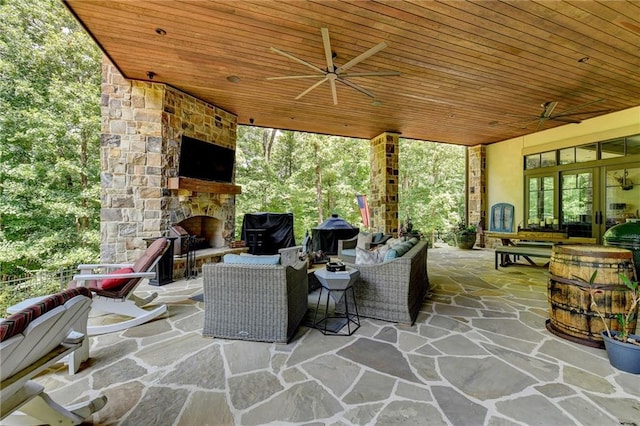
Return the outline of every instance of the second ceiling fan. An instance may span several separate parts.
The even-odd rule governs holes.
[[[382,42],[373,47],[341,66],[337,66],[333,61],[335,56],[331,48],[329,33],[328,28],[321,28],[322,37],[327,68],[324,69],[277,48],[271,46],[271,51],[275,52],[292,60],[313,69],[317,73],[306,75],[296,75],[276,77],[268,77],[267,80],[306,79],[321,79],[315,83],[294,98],[298,100],[322,84],[329,81],[334,105],[338,105],[336,82],[341,83],[354,89],[374,99],[375,95],[368,90],[346,79],[350,78],[380,76],[397,76],[401,74],[396,71],[366,72],[346,73],[349,69],[387,47],[386,43]]]

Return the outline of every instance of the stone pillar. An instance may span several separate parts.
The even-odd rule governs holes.
[[[222,233],[225,237],[233,235],[235,224],[235,197],[231,195],[195,192],[190,196],[179,196],[179,190],[168,190],[168,178],[177,176],[180,148],[183,134],[201,140],[234,149],[236,145],[236,116],[164,84],[125,79],[105,57],[102,66],[102,130],[100,154],[101,158],[101,260],[105,262],[124,263],[137,259],[147,247],[145,239],[167,235],[169,227],[176,222],[195,215],[207,215],[219,219],[223,225]]]
[[[370,179],[370,194],[368,198],[371,215],[371,226],[374,231],[394,234],[398,233],[399,220],[398,213],[398,181],[399,133],[386,132],[370,140],[370,160],[371,164]]]
[[[467,148],[468,164],[467,200],[468,206],[468,224],[473,225],[478,225],[478,229],[486,230],[488,226],[487,221],[487,211],[486,170],[486,145],[477,145]],[[480,247],[485,247],[484,233],[479,232],[479,238],[476,244]]]

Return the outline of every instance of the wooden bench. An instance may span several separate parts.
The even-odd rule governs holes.
[[[497,271],[499,262],[498,260],[500,256],[500,266],[504,267],[514,263],[509,260],[509,256],[515,256],[513,257],[522,256],[531,265],[536,266],[536,263],[529,258],[534,257],[550,259],[552,251],[552,247],[535,245],[513,245],[511,246],[499,246],[495,248],[495,268]]]

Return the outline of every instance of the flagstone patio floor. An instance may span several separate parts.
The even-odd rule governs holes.
[[[445,247],[428,250],[428,266],[431,289],[413,326],[362,318],[362,327],[349,337],[325,336],[317,330],[302,326],[288,345],[202,338],[203,304],[189,298],[202,292],[202,278],[183,280],[160,287],[142,285],[139,292],[159,291],[159,302],[168,304],[168,313],[161,319],[123,332],[91,337],[91,358],[75,376],[69,376],[62,365],[37,378],[56,401],[67,404],[105,394],[110,401],[91,419],[95,425],[394,425],[640,425],[640,376],[618,371],[609,365],[605,351],[573,343],[547,332],[546,268],[519,265],[493,269],[493,251],[485,249],[463,250]]]

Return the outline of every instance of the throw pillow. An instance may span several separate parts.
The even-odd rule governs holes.
[[[361,249],[366,250],[368,249],[372,241],[372,237],[373,237],[372,233],[362,232],[361,231],[358,235],[357,242],[357,247]]]
[[[121,286],[128,282],[132,278],[109,278],[101,281],[99,285],[100,289],[104,290],[108,290],[120,287]],[[123,268],[112,271],[108,274],[116,274],[131,273],[135,271],[129,267],[127,268]]]
[[[378,254],[378,263],[383,263],[385,260],[387,252],[391,249],[389,246],[383,244],[377,247],[376,250]]]
[[[365,265],[378,263],[378,254],[375,250],[373,251],[362,249],[360,247],[356,247],[356,257],[355,264]]]

